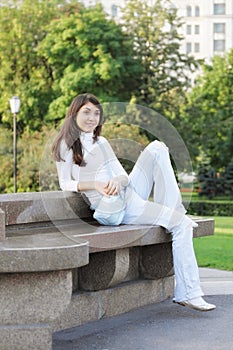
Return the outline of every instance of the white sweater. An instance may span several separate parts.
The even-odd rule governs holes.
[[[104,137],[100,136],[98,142],[102,144],[105,149],[107,156],[107,160],[100,146],[97,142],[93,143],[93,133],[86,133],[82,132],[80,138],[83,149],[83,154],[86,165],[82,166],[73,163],[73,153],[72,149],[69,150],[64,140],[63,142],[62,140],[60,149],[61,157],[64,161],[56,162],[60,188],[64,191],[69,191],[78,192],[78,183],[85,181],[98,181],[107,182],[111,177],[123,175],[128,176],[126,172],[118,160],[109,143]],[[91,204],[93,210],[102,196],[97,190],[89,190],[84,192]],[[113,175],[110,174],[107,166],[106,165],[108,161]]]

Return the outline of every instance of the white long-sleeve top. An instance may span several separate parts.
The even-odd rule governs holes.
[[[72,149],[69,150],[64,140],[61,142],[60,151],[61,157],[64,161],[56,162],[60,188],[64,191],[69,191],[78,192],[78,182],[95,181],[108,182],[111,177],[123,175],[129,177],[120,163],[111,147],[109,143],[105,138],[101,136],[98,138],[98,142],[93,143],[93,133],[86,133],[82,132],[80,138],[83,149],[83,157],[86,163],[85,167],[73,163],[73,153]],[[93,209],[94,209],[102,196],[97,190],[89,190],[84,192],[88,198]],[[101,143],[106,152],[106,156],[105,156],[99,143]],[[107,162],[110,165],[112,174],[109,173]]]

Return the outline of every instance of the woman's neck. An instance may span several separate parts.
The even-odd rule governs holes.
[[[82,142],[89,141],[93,141],[93,132],[87,132],[81,131],[80,136],[81,143]]]

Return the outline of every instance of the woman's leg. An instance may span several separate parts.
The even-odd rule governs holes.
[[[126,195],[130,197],[131,201],[127,202],[127,208],[125,217],[122,223],[129,224],[137,224],[158,225],[166,228],[172,233],[172,248],[174,268],[176,283],[174,296],[174,300],[182,305],[203,311],[213,310],[216,306],[214,305],[206,303],[201,297],[203,293],[200,286],[199,272],[193,247],[192,237],[193,239],[193,221],[188,217],[180,212],[150,201],[144,201],[132,190],[128,189]]]
[[[194,224],[192,220],[185,215],[186,211],[182,204],[180,192],[177,184],[171,164],[167,147],[162,143],[155,141],[150,144],[141,154],[130,176],[132,190],[128,189],[127,195],[129,204],[126,217],[125,223],[143,224],[160,225],[168,229],[172,234],[172,244],[174,267],[176,280],[175,299],[178,302],[201,297],[203,293],[200,287],[199,273],[192,241]],[[151,191],[154,184],[154,202],[147,201]]]
[[[171,163],[168,149],[164,143],[155,140],[146,147],[139,157],[129,177],[130,177],[131,185],[141,198],[147,200],[149,197],[153,187],[154,195],[154,201],[158,203],[185,213],[186,211],[182,204],[182,200],[181,196]]]
[[[200,285],[199,273],[195,255],[192,242],[193,236],[193,229],[191,225],[185,227],[181,225],[174,229],[173,228],[172,237],[172,246],[174,266],[174,270],[176,279],[176,283],[174,299],[178,302],[195,298],[203,295]]]

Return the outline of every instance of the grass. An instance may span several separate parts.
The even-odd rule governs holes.
[[[199,267],[207,267],[233,271],[233,217],[215,217],[215,231],[214,236],[202,237],[194,239],[194,247]]]

